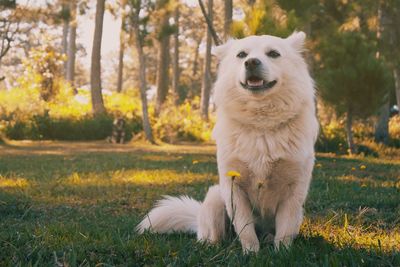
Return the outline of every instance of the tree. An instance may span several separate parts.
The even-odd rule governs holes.
[[[196,76],[198,72],[198,68],[199,62],[198,64],[199,54],[199,50],[202,39],[203,38],[200,38],[196,40],[196,46],[195,44],[194,54],[195,54],[193,59],[192,70],[192,76]]]
[[[399,29],[400,21],[400,2],[395,0],[389,0],[385,1],[381,0],[379,2],[379,14],[378,16],[379,20],[380,42],[379,46],[380,48],[380,53],[384,58],[392,72],[395,84],[395,89],[397,104],[400,108],[400,27]]]
[[[389,126],[390,106],[389,91],[388,91],[383,104],[380,108],[378,114],[378,119],[375,128],[374,138],[377,143],[381,143],[388,144],[389,140]],[[381,58],[382,48],[382,42],[387,42],[387,39],[390,38],[389,35],[390,25],[388,28],[388,20],[390,21],[391,19],[388,8],[383,1],[380,1],[378,12],[378,29],[377,33],[378,43],[381,48],[377,55],[378,58]]]
[[[46,102],[52,101],[56,96],[59,91],[59,79],[61,75],[62,55],[57,50],[57,49],[49,44],[46,43],[42,45],[37,47],[30,50],[28,58],[24,61],[24,65],[27,71],[28,76],[33,75],[30,78],[38,84],[41,99]]]
[[[180,34],[179,27],[179,18],[180,16],[179,5],[178,5],[175,10],[174,17],[175,27],[175,31],[173,36],[174,44],[173,62],[172,63],[173,69],[173,73],[172,88],[174,101],[175,105],[177,105],[179,101],[179,79],[180,75],[179,62],[179,32]]]
[[[169,1],[162,1],[157,1],[158,5],[157,7],[160,18],[159,27],[156,33],[156,38],[158,50],[157,63],[157,90],[155,111],[156,117],[161,112],[161,108],[163,103],[165,102],[168,91],[169,80],[170,46],[170,35],[174,32],[169,23],[170,16],[170,12],[168,7]]]
[[[224,3],[224,37],[225,41],[229,38],[231,29],[232,19],[233,5],[233,1],[231,0],[225,0]]]
[[[201,89],[201,71],[199,71],[200,60],[199,59],[199,48],[205,36],[203,31],[199,31],[198,27],[204,23],[204,16],[198,8],[194,8],[183,3],[182,3],[179,10],[180,14],[179,28],[180,40],[180,51],[185,51],[180,58],[180,64],[188,67],[180,68],[180,84],[181,82],[180,91],[181,97],[188,97],[195,96]],[[185,88],[190,88],[189,90]]]
[[[92,53],[91,60],[91,80],[90,78],[91,86],[91,96],[93,113],[96,115],[102,114],[106,111],[104,105],[102,94],[101,81],[101,50],[102,34],[103,22],[105,6],[105,0],[97,0],[95,20],[95,25],[93,43]]]
[[[209,103],[211,88],[211,56],[212,34],[212,28],[210,25],[207,27],[206,48],[203,78],[202,82],[201,97],[201,105],[200,107],[201,111],[201,115],[204,120],[208,120],[209,116]],[[213,0],[208,0],[207,6],[207,10],[208,14],[207,16],[212,26],[213,17]]]
[[[77,0],[74,0],[70,2],[70,6],[69,8],[70,12],[69,25],[69,35],[67,47],[67,67],[66,78],[67,79],[73,88],[74,86],[75,66],[76,51],[76,47],[77,25]],[[77,93],[76,89],[74,88],[74,92]]]
[[[377,122],[375,126],[374,138],[375,142],[380,143],[386,144],[386,146],[389,142],[389,129],[390,109],[390,100],[388,96],[386,96],[386,98],[384,102],[380,108],[379,109]]]
[[[214,41],[214,42],[216,45],[220,45],[222,42],[217,33],[213,25],[213,11],[208,10],[208,15],[206,11],[202,0],[198,0],[199,5],[204,18],[208,29],[209,33]],[[210,3],[208,0],[208,8],[209,10],[210,4]],[[213,2],[211,0],[211,7],[213,6]]]
[[[396,97],[397,102],[396,102],[399,109],[399,115],[400,113],[400,68],[398,65],[393,71],[394,79],[395,83]]]
[[[68,47],[68,41],[69,27],[70,13],[70,9],[68,4],[64,2],[62,2],[62,8],[61,13],[60,15],[63,22],[63,27],[62,46],[62,53],[65,55],[67,55]],[[67,69],[68,63],[67,59],[64,63],[64,76],[67,80]]]
[[[338,115],[346,114],[346,127],[347,141],[350,153],[356,153],[356,148],[353,140],[352,125],[354,117],[364,118],[372,114],[380,107],[387,92],[387,84],[389,80],[387,76],[387,71],[382,62],[376,58],[376,44],[370,42],[359,32],[339,32],[323,40],[318,47],[318,51],[321,56],[321,61],[319,65],[318,74],[319,87],[322,98],[328,103],[334,106]]]
[[[326,8],[326,5],[319,0],[300,0],[296,1],[286,0],[277,0],[279,6],[285,10],[289,13],[293,12],[299,20],[299,24],[301,24],[304,30],[308,36],[311,36],[312,30],[312,25],[319,16],[323,14],[318,14],[322,8],[325,12]],[[339,3],[335,3],[336,6],[341,4]]]
[[[147,97],[146,93],[147,89],[146,74],[146,66],[145,55],[143,50],[144,42],[144,35],[140,29],[140,21],[139,14],[142,7],[141,0],[131,0],[130,3],[132,12],[131,17],[132,26],[134,35],[136,52],[137,54],[139,65],[138,79],[139,81],[140,94],[142,106],[142,114],[143,118],[142,122],[145,135],[146,138],[149,142],[154,143],[154,139],[150,123],[148,112]]]
[[[21,3],[17,3],[13,0],[9,0],[7,1],[0,1],[0,65],[2,65],[4,57],[8,54],[12,47],[16,48],[17,52],[12,54],[12,56],[8,58],[9,62],[14,62],[10,65],[16,66],[15,62],[21,63],[21,59],[17,54],[20,52],[24,52],[27,57],[29,52],[33,46],[38,46],[42,44],[44,40],[39,40],[33,36],[35,32],[42,30],[50,25],[54,25],[59,23],[60,17],[59,6],[49,4],[44,8],[37,6],[31,6]],[[6,78],[0,76],[0,80],[5,79]]]
[[[0,2],[0,16],[1,14],[0,21],[0,64],[2,58],[7,54],[11,47],[11,43],[13,42],[15,37],[18,32],[19,28],[19,22],[12,19],[14,15],[16,9],[16,5],[15,1]]]
[[[125,9],[127,2],[127,0],[122,0],[120,1],[121,15],[121,19],[120,36],[119,57],[118,69],[117,86],[116,90],[119,94],[122,90],[123,84],[123,75],[124,61],[125,41],[125,33],[126,13]]]

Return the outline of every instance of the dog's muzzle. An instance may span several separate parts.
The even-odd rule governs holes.
[[[263,78],[263,72],[264,72],[263,68],[262,63],[259,59],[255,58],[252,58],[248,59],[244,62],[246,71],[246,78],[245,82],[240,82],[241,86],[246,89],[255,92],[263,91],[272,88],[277,82],[277,80],[268,81]]]

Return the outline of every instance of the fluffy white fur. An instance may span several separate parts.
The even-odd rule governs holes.
[[[221,46],[215,48],[213,52],[220,60],[218,76],[214,89],[215,102],[217,106],[217,122],[212,134],[217,144],[217,157],[219,176],[219,184],[210,188],[203,203],[198,202],[187,197],[176,198],[168,197],[158,203],[136,228],[140,233],[147,229],[154,232],[162,233],[174,231],[196,231],[198,239],[215,243],[225,236],[226,214],[230,218],[241,242],[244,251],[259,251],[259,240],[256,232],[269,232],[274,235],[275,246],[289,245],[298,233],[303,217],[303,205],[307,195],[314,163],[314,144],[317,136],[318,128],[315,111],[313,82],[301,53],[306,35],[302,32],[296,32],[285,39],[267,35],[261,36],[252,36],[239,40],[232,40]],[[256,58],[260,60],[263,68],[263,79],[267,81],[278,81],[272,88],[259,92],[254,92],[244,89],[241,84],[246,82],[244,61],[248,58]],[[230,170],[238,171],[242,176],[233,181],[226,174]],[[265,54],[271,50],[279,51],[280,57],[272,58]],[[247,58],[236,57],[241,50],[247,53]]]

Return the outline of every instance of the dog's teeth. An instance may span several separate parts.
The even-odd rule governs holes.
[[[247,83],[249,86],[262,86],[263,84],[263,80],[259,80],[255,81],[248,80]]]

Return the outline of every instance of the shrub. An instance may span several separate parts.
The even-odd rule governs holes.
[[[343,154],[347,152],[348,147],[346,141],[346,136],[343,125],[343,122],[331,121],[329,124],[322,126],[321,125],[322,129],[320,129],[320,134],[317,140],[316,145],[316,150],[319,152],[331,152]]]
[[[111,135],[113,121],[115,117],[123,117],[126,122],[126,139],[130,139],[132,135],[141,131],[140,103],[133,90],[122,94],[113,93],[109,95],[105,95],[105,104],[109,114],[95,117],[91,115],[90,92],[79,88],[79,95],[73,95],[72,90],[67,83],[63,83],[61,89],[55,97],[50,101],[43,101],[40,96],[40,90],[22,80],[20,86],[9,91],[0,91],[0,129],[8,138],[19,140],[23,139],[42,140],[99,140]]]
[[[373,120],[368,120],[358,121],[354,124],[353,129],[356,138],[357,148],[357,153],[363,156],[367,156],[378,157],[382,156],[387,157],[399,157],[400,153],[399,146],[400,148],[400,116],[398,115],[391,118],[389,123],[390,141],[389,146],[382,144],[377,144],[374,140],[374,133]],[[343,125],[343,121],[331,121],[329,124],[322,126],[322,130],[316,144],[316,150],[319,152],[331,152],[339,154],[346,154],[348,147],[346,142],[345,133]],[[323,130],[324,135],[321,134]]]
[[[48,111],[47,113],[34,115],[31,117],[27,117],[26,120],[18,120],[10,122],[5,126],[5,133],[8,138],[18,140],[26,139],[37,140],[101,140],[111,135],[112,129],[112,124],[115,117],[111,114],[106,114],[99,116],[86,115],[79,118],[54,118],[50,117]],[[133,134],[136,134],[141,131],[141,122],[139,118],[136,117],[132,119],[125,118],[126,124],[125,131],[127,140],[131,139]]]
[[[391,118],[389,122],[389,133],[391,138],[390,143],[390,145],[395,147],[400,148],[400,115],[396,115]]]
[[[199,112],[199,98],[197,97],[191,102],[187,101],[179,106],[174,106],[171,99],[168,99],[159,117],[155,119],[152,111],[153,129],[156,137],[165,142],[172,143],[179,141],[209,141],[211,138],[211,132],[213,125],[213,119],[208,122],[203,121]]]

